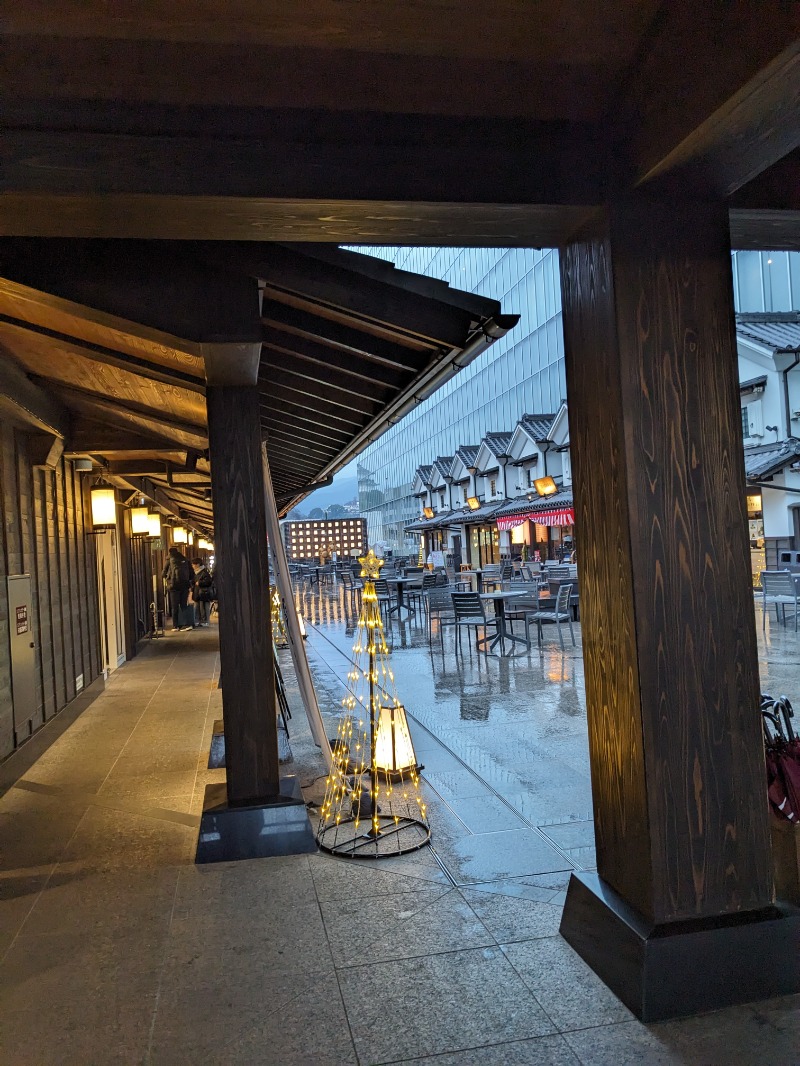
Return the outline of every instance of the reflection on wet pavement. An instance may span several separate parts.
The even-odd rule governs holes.
[[[562,655],[555,632],[546,631],[543,647],[512,658],[500,658],[467,646],[457,657],[452,629],[445,630],[442,648],[436,628],[430,647],[422,617],[399,623],[394,617],[386,631],[399,694],[409,714],[418,758],[423,764],[436,855],[454,884],[505,884],[511,894],[518,894],[517,878],[595,868],[580,626],[576,627],[577,646]],[[358,610],[339,587],[299,591],[298,602],[309,631],[308,650],[323,713],[338,714]]]
[[[543,646],[511,659],[488,655],[465,642],[463,652],[456,656],[453,627],[446,627],[441,642],[436,626],[429,646],[424,619],[420,615],[400,623],[394,615],[386,629],[399,694],[408,711],[419,761],[423,764],[436,855],[453,883],[492,885],[513,895],[521,878],[561,871],[596,868],[594,848],[581,626],[575,625],[577,645],[561,652],[554,627],[545,628]],[[338,586],[298,590],[297,601],[309,627],[308,650],[324,714],[338,714],[359,605]],[[793,630],[768,619],[766,633],[761,632],[761,613],[757,610],[762,688],[800,701],[800,647]]]

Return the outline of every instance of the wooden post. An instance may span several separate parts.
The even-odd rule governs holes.
[[[270,596],[258,394],[256,385],[208,385],[207,406],[213,480],[220,642],[228,801],[231,806],[262,803],[277,797],[280,789],[275,687],[271,639]]]
[[[752,971],[752,958],[736,955],[725,976],[710,977],[694,955],[714,958],[715,946],[692,944],[691,930],[740,926],[767,913],[773,895],[754,617],[743,483],[743,457],[727,211],[722,204],[677,204],[638,200],[611,206],[592,232],[574,241],[561,256],[561,277],[577,525],[582,542],[578,556],[598,875],[572,877],[562,927],[563,934],[640,1017],[655,1018],[771,993],[741,977],[739,964]],[[664,934],[681,929],[684,940]]]

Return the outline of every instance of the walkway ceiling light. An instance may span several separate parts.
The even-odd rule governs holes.
[[[534,480],[534,486],[536,491],[540,497],[547,497],[557,492],[557,486],[553,478],[549,476]]]
[[[472,496],[467,498],[467,505],[471,511],[477,511],[480,507],[480,500],[476,497]]]
[[[173,530],[173,542],[176,544],[187,544],[187,538],[188,536],[186,528],[182,526],[176,526]]]
[[[151,538],[156,539],[160,538],[162,534],[161,515],[159,511],[150,511],[148,514],[148,536]]]
[[[99,532],[116,527],[116,496],[114,488],[101,481],[90,490],[91,503],[92,523],[94,529]]]
[[[131,532],[133,536],[149,536],[149,509],[145,506],[131,508]]]

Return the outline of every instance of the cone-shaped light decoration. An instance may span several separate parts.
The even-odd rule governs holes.
[[[344,709],[333,748],[334,764],[326,780],[326,794],[321,808],[317,840],[323,850],[346,857],[381,858],[418,849],[430,840],[426,808],[422,795],[418,768],[405,712],[396,695],[375,583],[384,562],[371,551],[360,560],[365,581],[352,667],[347,676],[348,691],[343,701]]]

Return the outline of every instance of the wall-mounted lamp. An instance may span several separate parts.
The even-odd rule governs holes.
[[[541,497],[546,497],[558,492],[557,486],[553,478],[549,476],[534,480],[534,487],[537,493]]]
[[[95,531],[101,532],[105,530],[114,528],[116,524],[116,502],[115,489],[101,482],[91,489],[90,494],[91,502],[92,524]]]
[[[472,496],[467,498],[467,505],[471,511],[477,511],[480,507],[480,500],[476,497]]]
[[[149,509],[145,506],[131,508],[131,532],[133,536],[149,536]]]
[[[430,519],[434,517],[434,511],[431,507],[423,507],[423,515],[426,519]]]

